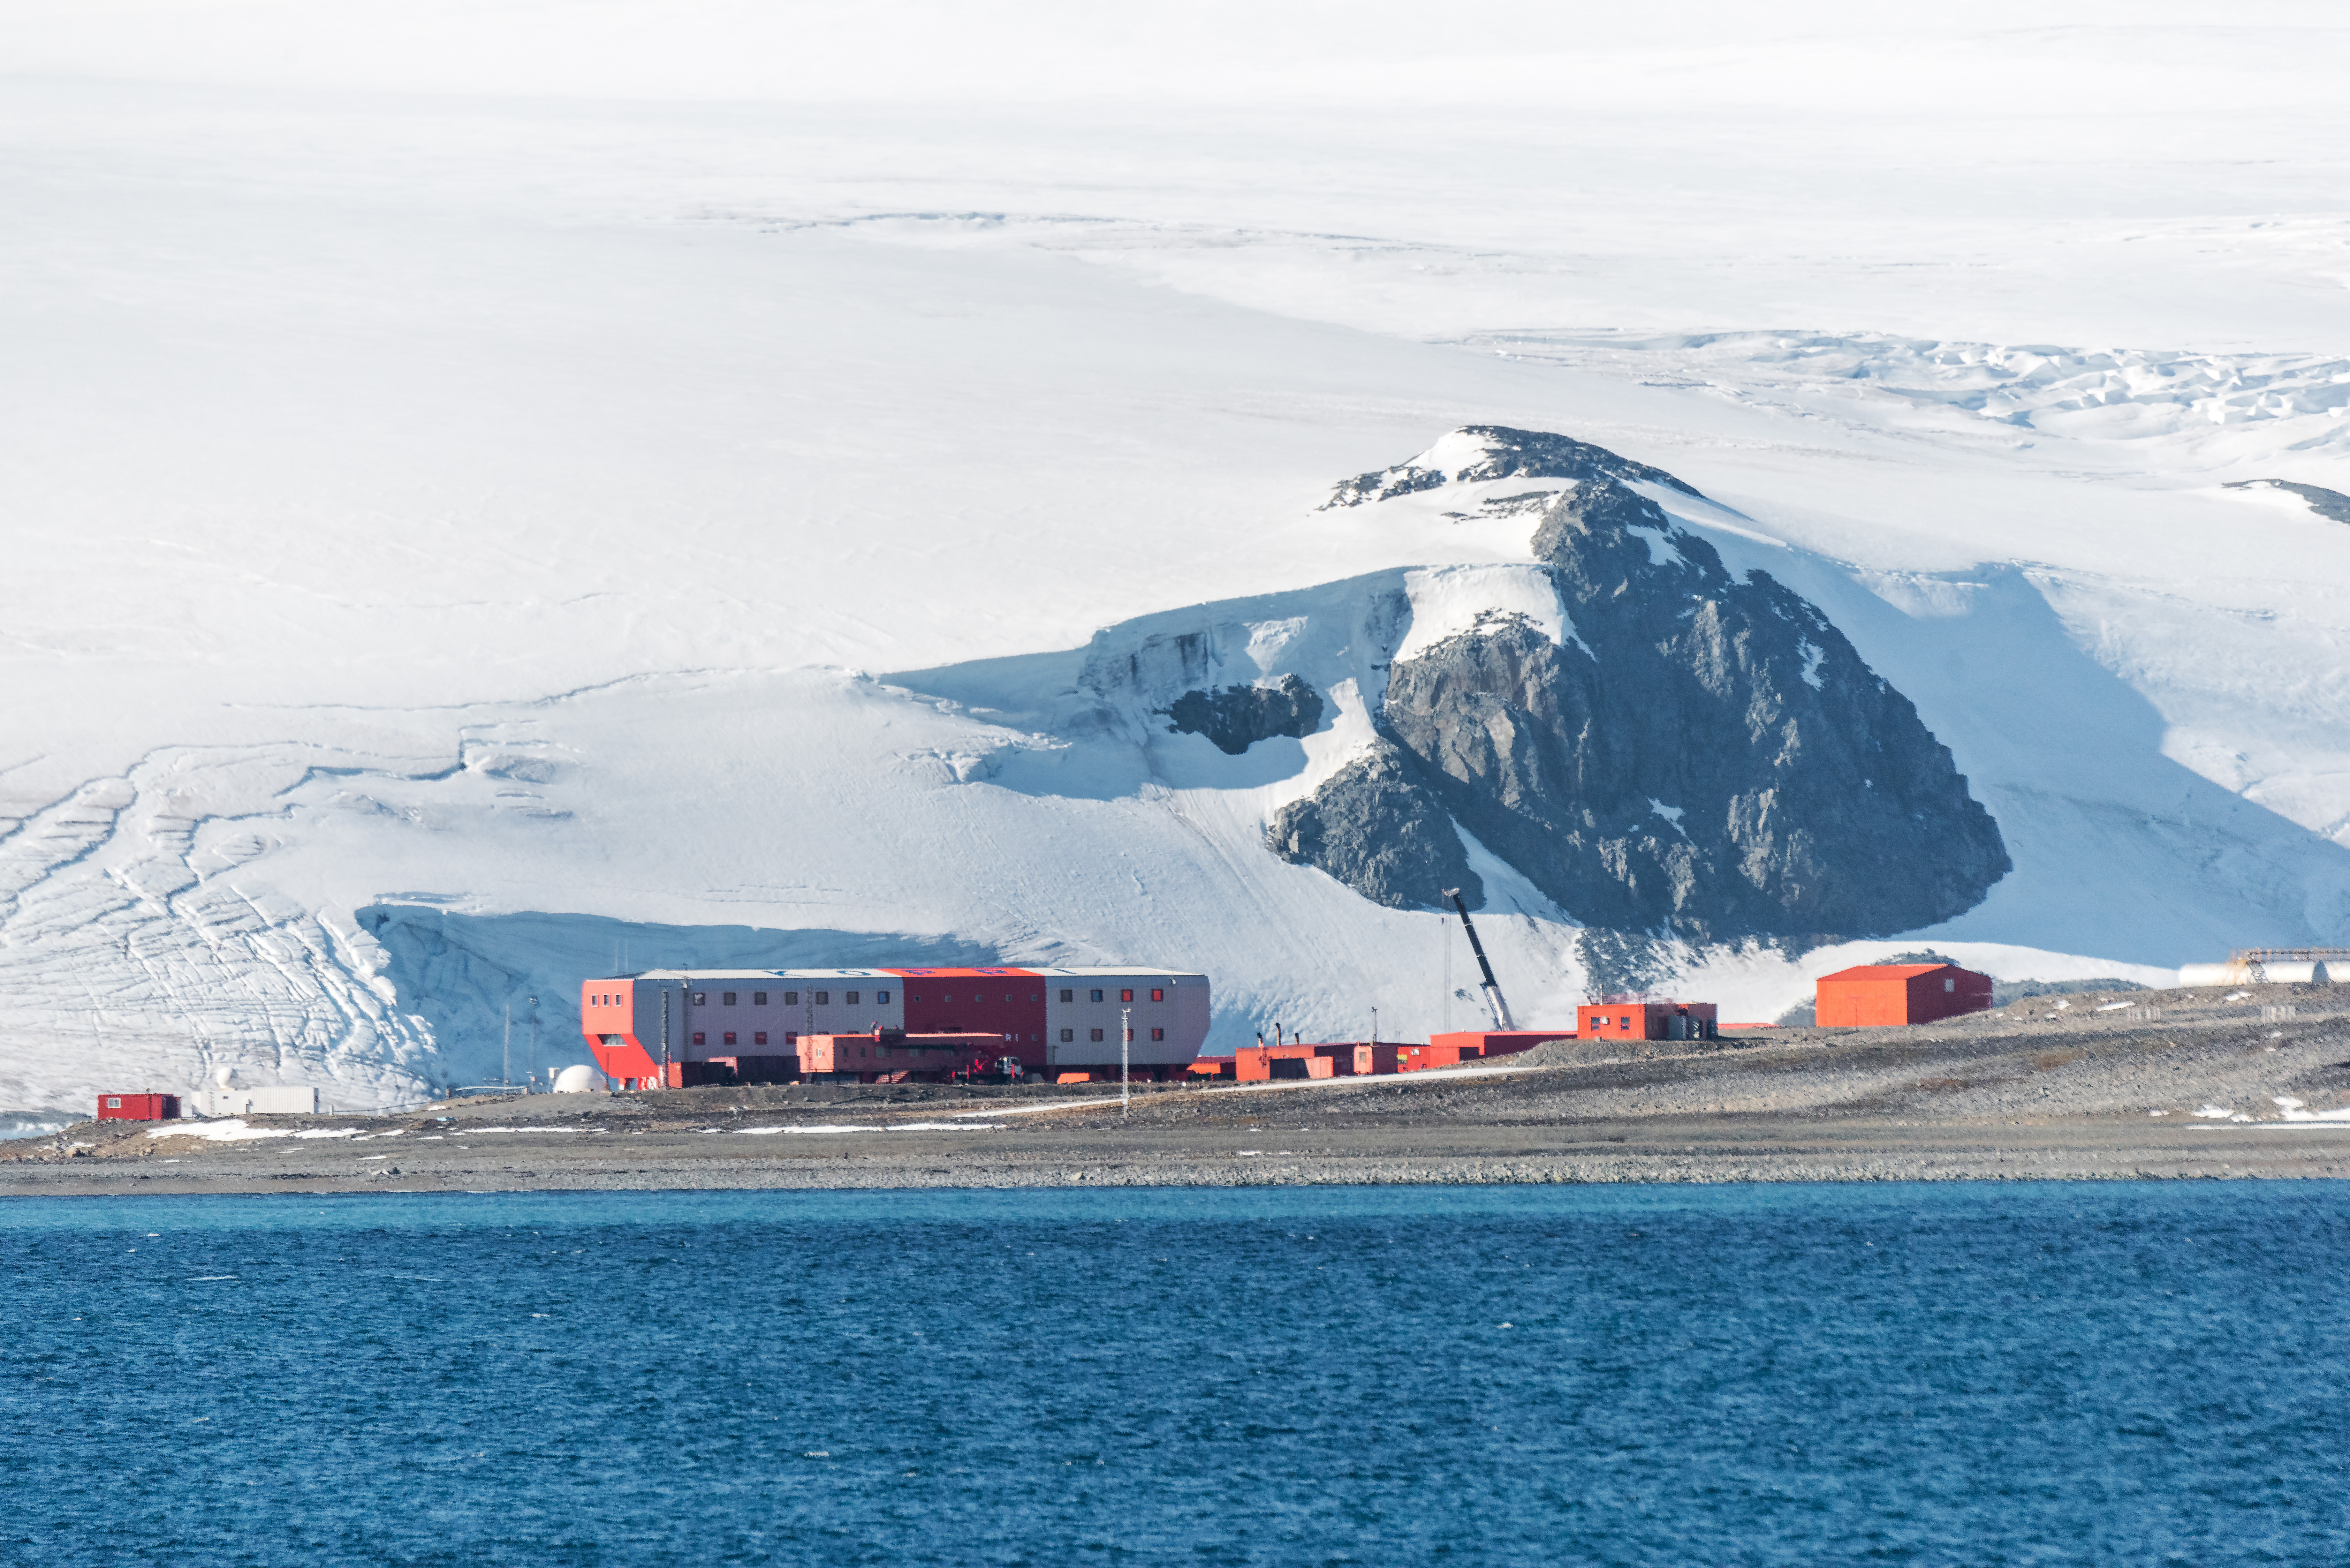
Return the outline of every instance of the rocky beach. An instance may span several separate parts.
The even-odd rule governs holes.
[[[790,1085],[453,1100],[403,1113],[154,1124],[86,1123],[0,1154],[0,1194],[1045,1187],[2350,1177],[2350,1002],[2327,987],[2266,986],[2232,991],[2094,992],[2028,998],[1991,1013],[1908,1028],[1771,1028],[1703,1043],[1562,1042],[1457,1070],[1292,1084],[1139,1085],[1123,1109],[1117,1086]]]

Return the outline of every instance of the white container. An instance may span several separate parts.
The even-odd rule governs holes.
[[[274,1085],[256,1087],[214,1087],[198,1090],[188,1097],[194,1115],[208,1117],[255,1115],[317,1115],[319,1109],[318,1091],[312,1086]]]

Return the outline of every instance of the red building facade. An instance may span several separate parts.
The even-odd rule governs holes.
[[[1918,1023],[1991,1009],[1993,983],[1991,977],[1949,964],[1856,966],[1819,978],[1815,984],[1816,1023],[1825,1027],[1887,1026]]]

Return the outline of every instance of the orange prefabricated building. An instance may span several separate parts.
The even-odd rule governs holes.
[[[1679,1003],[1669,1001],[1631,1001],[1585,1004],[1578,1008],[1576,1035],[1585,1039],[1685,1040],[1716,1038],[1718,1033],[1718,1004],[1698,1002]]]
[[[1555,1040],[1575,1038],[1575,1031],[1569,1029],[1489,1031],[1461,1031],[1432,1033],[1429,1039],[1431,1046],[1449,1048],[1463,1056],[1489,1058],[1521,1052]]]
[[[866,1080],[905,1074],[928,1078],[993,1066],[1009,1057],[1021,1074],[1116,1075],[1122,1057],[1137,1078],[1182,1073],[1203,1044],[1211,1016],[1207,976],[1166,970],[1003,967],[663,971],[582,981],[581,1032],[602,1073],[632,1085],[685,1085],[715,1081],[766,1082],[853,1074]]]
[[[1991,1005],[1993,981],[1990,976],[1947,964],[1857,966],[1818,978],[1815,983],[1815,1020],[1820,1026],[1845,1027],[1898,1025],[1925,1023],[1974,1012],[1987,1011]]]

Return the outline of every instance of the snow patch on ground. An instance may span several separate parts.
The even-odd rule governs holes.
[[[215,1142],[248,1141],[278,1138],[316,1139],[348,1139],[358,1134],[359,1128],[324,1128],[298,1129],[255,1127],[237,1117],[214,1120],[192,1122],[150,1129],[147,1135],[151,1137],[191,1137]]]

